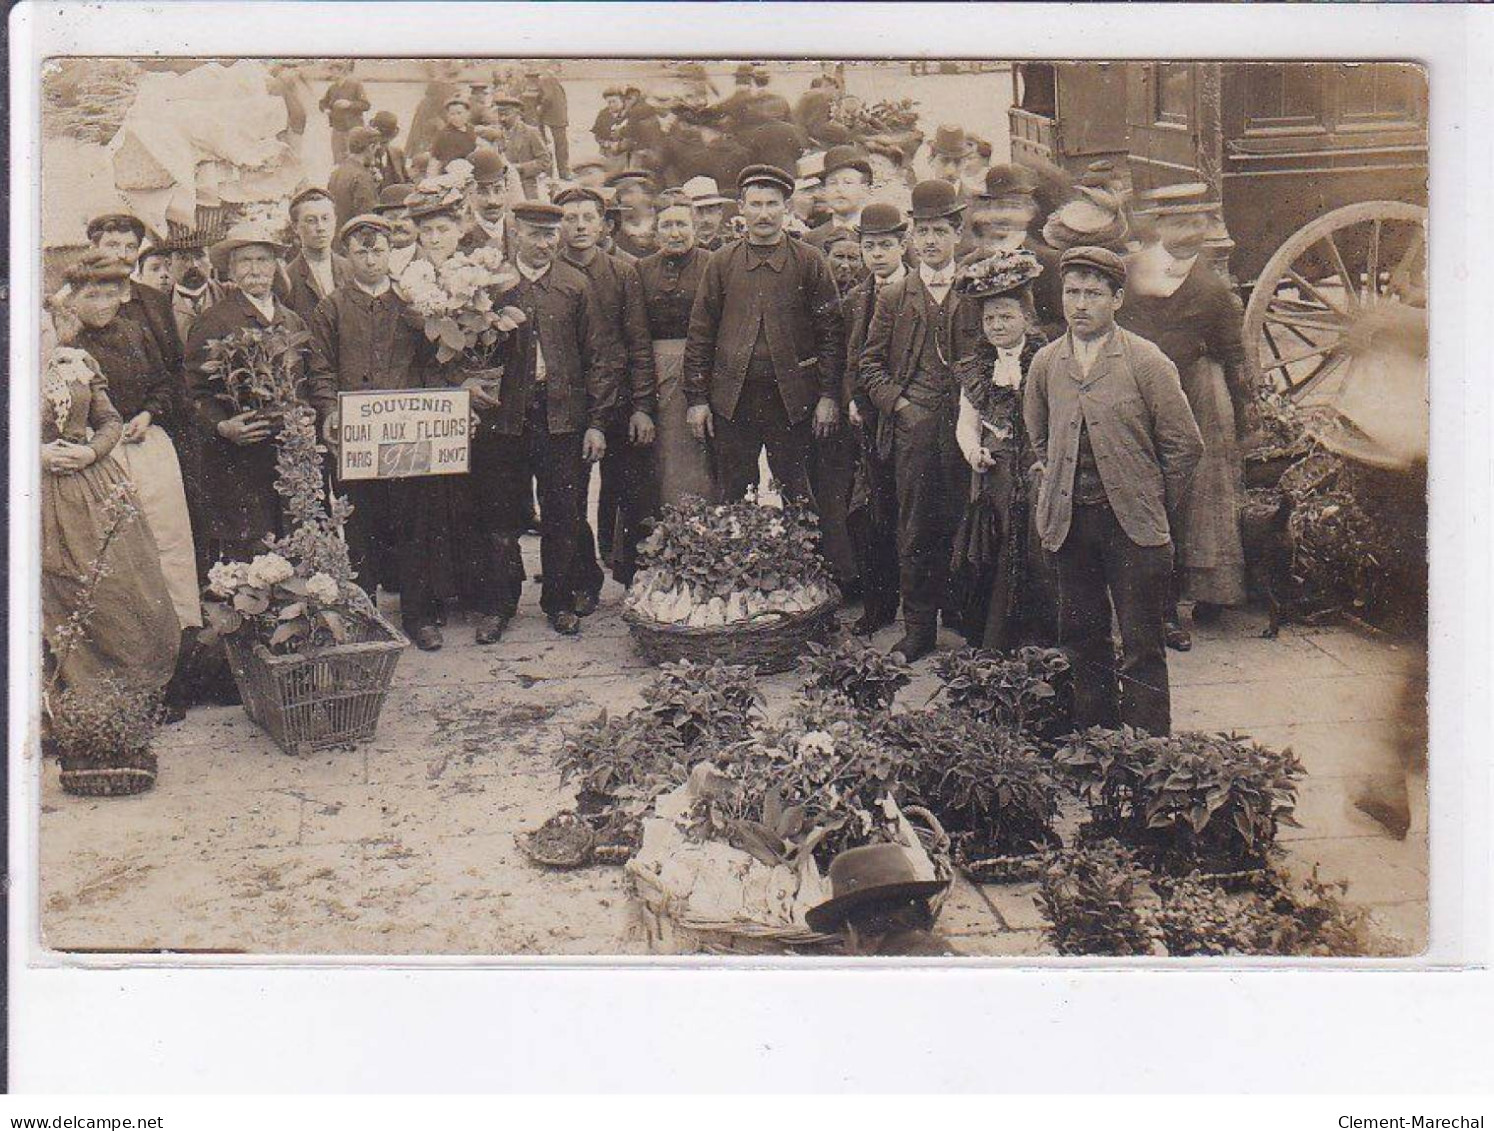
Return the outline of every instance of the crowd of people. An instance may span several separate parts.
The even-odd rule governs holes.
[[[316,105],[329,119],[337,167],[289,201],[289,235],[259,221],[158,235],[131,214],[99,216],[46,313],[43,392],[44,615],[49,637],[69,616],[107,533],[116,562],[85,647],[69,650],[69,684],[120,669],[158,682],[179,710],[198,694],[200,589],[213,562],[251,559],[282,526],[271,420],[227,409],[209,379],[215,343],[248,326],[304,332],[302,394],[335,449],[338,391],[467,386],[476,418],[468,474],[332,484],[354,507],[344,533],[362,587],[397,597],[404,630],[421,650],[440,649],[449,610],[465,607],[480,646],[502,640],[526,583],[519,538],[539,533],[542,611],[557,633],[573,637],[598,606],[607,570],[626,587],[637,569],[639,542],[662,507],[690,495],[733,501],[759,485],[762,453],[779,492],[817,512],[825,553],[862,636],[903,621],[895,649],[914,661],[934,650],[940,620],[974,645],[1004,651],[1032,641],[1067,648],[1077,665],[1078,722],[1169,730],[1167,649],[1192,646],[1179,602],[1201,623],[1245,599],[1239,526],[1242,445],[1254,422],[1237,298],[1203,253],[1211,207],[1200,184],[1133,195],[1115,169],[1099,164],[1073,184],[1017,164],[991,164],[989,147],[953,123],[918,143],[927,174],[919,180],[905,151],[848,130],[834,112],[842,80],[828,69],[794,106],[774,91],[765,67],[738,67],[733,92],[719,99],[702,67],[678,65],[675,98],[654,100],[632,85],[611,89],[593,127],[595,159],[570,154],[564,85],[539,67],[480,88],[432,81],[405,134],[350,73],[339,74]],[[493,303],[523,314],[501,345],[497,381],[438,358],[400,282],[413,263],[440,264],[481,247],[499,251],[517,278]],[[125,490],[139,502],[135,521],[111,521],[110,497]],[[587,509],[594,465],[600,478],[600,506]],[[287,102],[311,110],[283,74]]]

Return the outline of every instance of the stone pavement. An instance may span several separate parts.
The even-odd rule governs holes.
[[[637,705],[649,671],[632,653],[618,609],[622,591],[610,581],[601,608],[575,640],[556,637],[539,613],[533,587],[501,644],[479,650],[459,617],[448,628],[442,653],[405,652],[375,740],[361,748],[288,759],[235,708],[203,708],[161,734],[157,788],[139,797],[89,801],[62,794],[52,762],[42,766],[41,893],[44,940],[55,949],[232,951],[265,954],[637,955],[648,952],[620,867],[554,874],[531,865],[518,853],[513,839],[570,802],[550,759],[566,727]],[[1305,828],[1284,830],[1288,867],[1350,882],[1349,899],[1364,903],[1415,952],[1426,946],[1428,873],[1424,798],[1413,795],[1415,822],[1408,840],[1396,842],[1351,806],[1356,779],[1385,754],[1411,650],[1342,629],[1286,628],[1275,642],[1257,637],[1264,619],[1242,612],[1196,634],[1192,653],[1171,655],[1176,727],[1247,732],[1266,744],[1294,747],[1308,769],[1297,812]],[[939,922],[966,954],[1013,956],[1047,954],[1031,886],[976,886],[960,881]],[[788,674],[764,681],[772,704],[786,703],[797,681]],[[920,702],[932,686],[926,660],[905,701]]]

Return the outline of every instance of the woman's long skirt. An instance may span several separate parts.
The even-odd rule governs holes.
[[[42,603],[44,631],[67,688],[80,688],[110,677],[150,687],[163,688],[173,674],[182,632],[161,567],[160,556],[130,481],[120,463],[106,458],[75,474],[41,476],[42,560]],[[87,580],[102,552],[103,568],[82,621],[82,632],[68,638],[69,619],[86,599]],[[118,521],[112,516],[121,505],[134,509],[133,515]]]
[[[138,444],[117,444],[112,454],[132,481],[146,521],[159,552],[161,568],[181,629],[193,628],[202,626],[199,583],[193,535],[181,468],[173,442],[163,429],[152,424]]]
[[[684,339],[666,339],[653,342],[659,385],[656,447],[659,461],[660,503],[664,505],[674,504],[689,494],[714,501],[717,495],[708,447],[693,436],[686,421],[688,407],[683,386]]]
[[[1177,520],[1176,540],[1180,596],[1190,600],[1221,605],[1242,605],[1246,599],[1244,555],[1238,519],[1244,499],[1243,463],[1236,434],[1234,411],[1220,364],[1205,357],[1181,375],[1183,388],[1204,440],[1204,453],[1192,477]]]

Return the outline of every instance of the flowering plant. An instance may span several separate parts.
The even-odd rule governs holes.
[[[918,101],[910,98],[895,100],[881,100],[869,105],[853,97],[843,96],[835,101],[832,110],[833,119],[854,134],[881,134],[898,133],[916,129],[919,121]]]
[[[506,337],[526,320],[522,311],[512,306],[500,306],[495,297],[516,286],[520,276],[495,248],[482,247],[468,253],[456,253],[438,267],[424,258],[413,259],[396,280],[396,289],[422,321],[427,339],[438,344],[437,360],[443,364],[460,356],[469,369],[490,368],[493,356]]]
[[[742,622],[767,612],[794,613],[813,611],[835,596],[828,566],[819,551],[818,518],[809,510],[791,503],[776,508],[751,496],[741,503],[713,505],[693,496],[668,507],[640,548],[642,568],[628,596],[630,609],[656,621],[707,627]]]
[[[277,491],[286,501],[289,536],[267,538],[267,551],[246,562],[219,562],[208,571],[209,589],[218,600],[204,602],[204,642],[244,630],[276,652],[298,652],[348,641],[353,625],[374,615],[374,604],[355,582],[346,546],[336,533],[352,512],[346,500],[335,496],[329,505],[322,500],[321,448],[316,439],[313,410],[298,405],[286,415],[286,424],[277,438]]]
[[[215,398],[233,409],[233,413],[255,412],[274,417],[284,417],[286,412],[300,403],[301,386],[304,378],[303,349],[310,340],[310,332],[289,330],[282,326],[244,327],[206,343],[207,358],[202,367],[216,388]]]

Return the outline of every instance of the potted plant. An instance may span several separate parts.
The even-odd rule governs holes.
[[[222,638],[247,715],[291,755],[371,738],[406,638],[379,614],[373,602],[354,581],[346,546],[336,533],[352,511],[345,499],[334,498],[329,508],[322,498],[322,452],[315,435],[313,410],[282,398],[274,406],[282,425],[276,437],[277,491],[284,499],[289,535],[267,539],[267,551],[248,562],[219,562],[209,572],[210,599],[204,602],[204,644]]]
[[[683,659],[753,664],[763,673],[792,670],[809,641],[825,639],[833,627],[839,596],[819,548],[818,521],[811,511],[791,503],[777,507],[750,496],[741,503],[712,505],[694,496],[667,507],[640,548],[640,569],[626,599],[625,616],[640,652],[653,663]]]
[[[1013,653],[1004,654],[968,648],[939,655],[933,668],[941,683],[938,695],[953,708],[987,722],[1016,729],[1048,743],[1072,730],[1072,671],[1068,658],[1061,650],[1025,646]]]
[[[157,759],[150,747],[160,718],[161,704],[159,691],[116,679],[103,679],[83,687],[69,688],[52,697],[48,724],[48,743],[61,761],[61,788],[72,795],[95,797],[137,794],[153,787],[157,774]]]
[[[911,681],[911,669],[898,653],[885,653],[868,644],[849,639],[843,639],[832,645],[811,642],[799,665],[804,677],[803,686],[807,693],[837,696],[859,710],[884,711],[890,707],[898,691]]]

